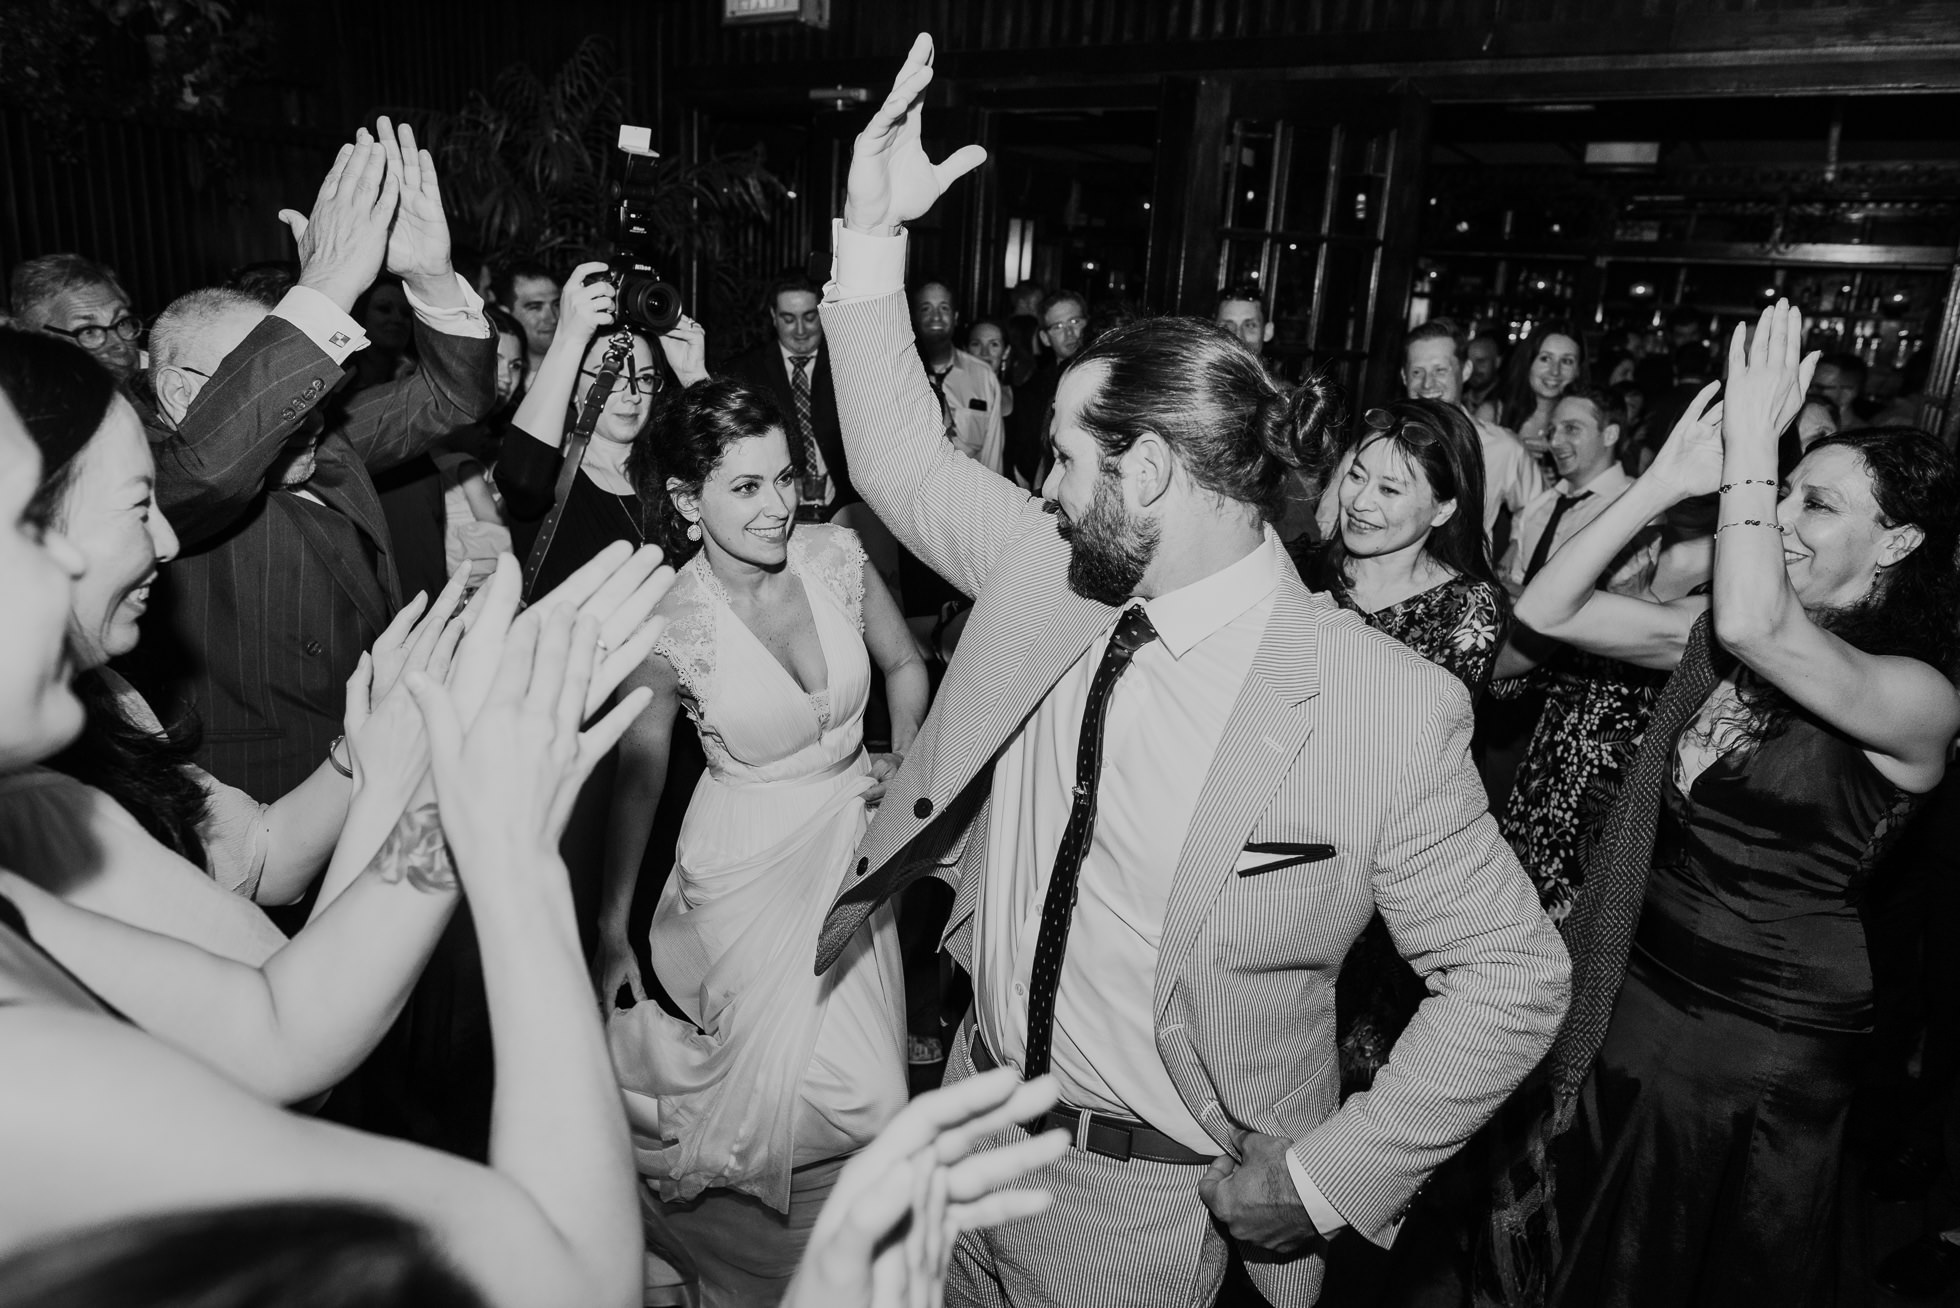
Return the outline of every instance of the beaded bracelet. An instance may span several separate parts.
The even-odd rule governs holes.
[[[1736,526],[1745,526],[1758,527],[1767,526],[1777,530],[1781,534],[1782,529],[1779,524],[1759,519],[1743,519],[1719,525],[1714,534],[1719,537],[1720,532]]]
[[[1723,484],[1718,487],[1718,493],[1725,493],[1738,486],[1761,485],[1766,487],[1775,488],[1779,483],[1774,479],[1766,479],[1744,478],[1737,481]]]
[[[333,768],[343,776],[351,779],[354,775],[351,767],[341,762],[337,754],[345,740],[345,735],[337,737],[331,742],[327,756],[327,760]]]

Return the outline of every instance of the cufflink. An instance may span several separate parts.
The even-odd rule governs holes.
[[[336,348],[344,347],[350,343],[351,337],[343,332],[336,331],[329,336],[329,343]]]

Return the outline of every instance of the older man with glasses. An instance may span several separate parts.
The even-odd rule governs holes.
[[[14,317],[19,326],[68,339],[82,347],[122,382],[128,382],[140,371],[141,359],[137,343],[145,330],[142,321],[131,312],[130,300],[113,271],[102,264],[75,253],[52,253],[16,265],[10,278],[10,300]]]

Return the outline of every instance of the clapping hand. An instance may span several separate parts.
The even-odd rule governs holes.
[[[837,1304],[871,1304],[879,1308],[937,1308],[958,1234],[1037,1215],[1053,1203],[1048,1190],[1011,1188],[1015,1182],[1060,1157],[1068,1147],[1067,1135],[1057,1130],[968,1156],[981,1140],[1013,1123],[1035,1118],[1055,1103],[1058,1089],[1052,1076],[1022,1084],[1010,1069],[996,1069],[913,1099],[871,1144],[846,1165],[817,1220],[799,1270],[783,1302],[784,1308],[823,1308]]]
[[[445,834],[468,881],[468,869],[486,856],[514,851],[552,857],[578,791],[596,760],[610,749],[652,696],[643,688],[629,695],[589,729],[581,731],[588,691],[595,671],[600,624],[597,618],[560,605],[536,621],[513,622],[503,643],[490,687],[471,721],[464,723],[455,690],[420,672],[408,674],[407,683],[422,711],[430,743],[432,773]]]
[[[653,610],[673,580],[673,569],[663,566],[660,549],[649,546],[635,550],[622,541],[607,546],[520,615],[521,574],[514,556],[501,555],[491,577],[481,586],[463,615],[466,629],[448,679],[466,728],[488,692],[509,633],[515,626],[537,623],[554,607],[593,617],[599,624],[599,666],[589,685],[586,716],[598,711],[628,673],[645,660],[665,623],[651,618]]]
[[[1738,325],[1730,345],[1728,375],[1725,388],[1722,433],[1725,441],[1767,442],[1773,446],[1787,425],[1800,411],[1820,354],[1802,355],[1803,323],[1801,313],[1783,299],[1763,312],[1753,339],[1749,339],[1744,325]]]
[[[399,182],[396,173],[387,166],[384,150],[363,131],[355,144],[343,146],[321,187],[310,216],[283,208],[278,215],[293,231],[301,266],[299,284],[319,291],[346,313],[378,275],[390,245],[389,227],[397,208]]]
[[[420,593],[403,609],[363,655],[348,682],[344,728],[356,786],[383,784],[397,788],[404,802],[424,773],[427,757],[421,714],[401,681],[406,673],[419,672],[439,680],[447,676],[463,627],[457,609],[469,572],[467,563],[456,571],[432,605]]]
[[[921,99],[932,78],[933,43],[929,35],[921,34],[915,41],[888,97],[854,142],[843,221],[852,231],[881,235],[926,213],[952,182],[986,161],[986,151],[976,144],[963,146],[938,165],[931,162],[921,147]]]
[[[1721,433],[1724,404],[1713,398],[1722,384],[1711,381],[1699,391],[1678,420],[1648,471],[1648,475],[1671,488],[1677,500],[1715,494],[1722,479],[1723,450]]]
[[[386,250],[386,270],[400,277],[420,299],[434,307],[461,307],[465,302],[452,267],[450,236],[433,158],[427,150],[418,148],[412,128],[405,123],[395,127],[387,116],[378,118],[376,135],[392,177],[396,179],[399,200]],[[364,128],[356,140],[368,136]]]

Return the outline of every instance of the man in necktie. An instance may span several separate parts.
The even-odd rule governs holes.
[[[1056,464],[1039,501],[946,444],[938,402],[908,338],[904,227],[984,155],[973,146],[934,166],[919,147],[919,98],[930,78],[931,42],[921,37],[889,98],[858,140],[823,313],[834,351],[842,428],[868,502],[905,545],[976,602],[932,713],[858,850],[819,943],[818,968],[836,960],[876,905],[928,874],[956,884],[946,947],[972,975],[976,1001],[950,1052],[949,1078],[997,1065],[1058,1078],[1064,1106],[1030,1127],[1066,1130],[1074,1146],[1040,1176],[1057,1200],[1040,1218],[958,1243],[948,1297],[953,1304],[1211,1304],[1236,1241],[1261,1292],[1279,1308],[1304,1308],[1319,1293],[1326,1239],[1345,1226],[1385,1244],[1428,1173],[1470,1136],[1540,1058],[1563,1012],[1568,960],[1494,827],[1468,756],[1469,705],[1460,683],[1301,585],[1269,524],[1295,452],[1331,414],[1324,383],[1289,398],[1245,347],[1200,322],[1155,319],[1111,332],[1081,351],[1059,379],[1052,430]],[[1374,1091],[1338,1107],[1332,984],[1349,945],[1378,908],[1432,990]]]
[[[1634,481],[1619,463],[1619,445],[1628,426],[1624,409],[1610,393],[1576,385],[1555,405],[1550,422],[1551,455],[1558,480],[1535,497],[1519,512],[1510,544],[1498,571],[1515,596],[1543,565],[1548,557],[1630,487]],[[1636,540],[1603,581],[1611,590],[1640,589],[1651,576],[1657,537],[1652,532]]]
[[[926,281],[909,297],[913,329],[918,348],[943,416],[946,440],[994,472],[1003,472],[1004,426],[998,377],[988,365],[954,344],[960,316],[950,288],[941,281]]]
[[[723,371],[770,397],[795,428],[787,434],[804,445],[805,472],[799,519],[823,522],[841,508],[858,500],[847,471],[823,330],[818,311],[818,287],[799,271],[784,275],[770,287],[765,301],[771,332],[769,340],[729,361]]]

